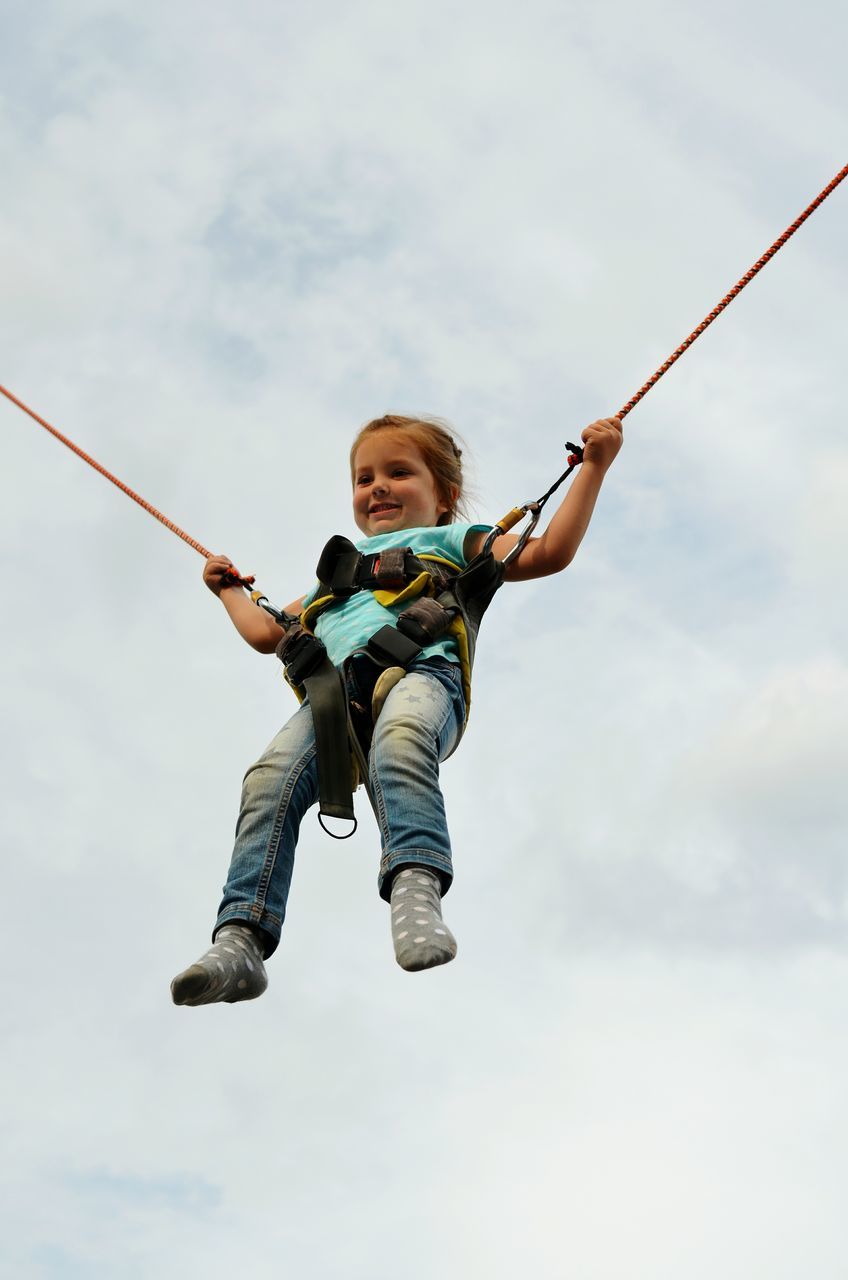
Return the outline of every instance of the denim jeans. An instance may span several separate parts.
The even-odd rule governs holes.
[[[453,750],[462,732],[464,705],[460,667],[441,658],[418,660],[389,694],[375,728],[369,759],[369,789],[380,829],[381,851],[378,885],[381,896],[388,901],[394,873],[404,865],[425,865],[438,873],[445,893],[453,877],[450,842],[439,780],[439,764]],[[233,854],[214,932],[232,920],[252,924],[262,930],[266,957],[273,953],[279,942],[294,865],[295,848],[303,815],[318,799],[316,751],[311,709],[304,702],[245,776]],[[356,658],[348,690],[356,695]]]

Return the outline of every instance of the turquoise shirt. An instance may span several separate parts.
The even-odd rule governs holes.
[[[339,666],[354,650],[363,646],[372,635],[385,624],[395,625],[398,616],[408,604],[387,608],[379,604],[370,590],[364,590],[322,612],[315,625],[315,634],[323,641],[333,665]],[[414,553],[440,556],[462,569],[468,564],[464,552],[464,543],[469,532],[489,532],[491,525],[454,523],[449,525],[401,530],[360,540],[355,545],[362,554],[370,554],[397,547],[410,547]],[[428,657],[440,656],[455,663],[460,663],[455,637],[448,635],[425,647],[424,654]],[[317,586],[305,597],[304,605],[315,599],[318,590]]]

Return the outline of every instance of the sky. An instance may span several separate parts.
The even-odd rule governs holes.
[[[843,1280],[845,1270],[848,840],[845,354],[848,184],[838,189],[625,421],[625,440],[578,558],[562,576],[503,589],[481,629],[469,733],[442,773],[457,875],[444,909],[460,954],[444,969],[408,975],[393,962],[386,907],[376,893],[378,837],[361,791],[358,835],[338,845],[305,820],[284,936],[259,1002],[175,1009],[167,984],[206,948],[228,862],[242,775],[295,707],[275,661],[245,647],[201,581],[202,559],[3,400],[2,533],[9,576],[2,634],[4,922],[0,1275],[22,1280],[222,1280],[234,1274],[356,1280],[537,1276],[541,1280]],[[0,0],[1,382],[206,546],[229,555],[281,604],[304,592],[329,534],[353,534],[346,452],[359,425],[385,412],[439,414],[464,438],[474,514],[487,521],[543,491],[564,466],[564,445],[593,420],[615,412],[845,163],[844,7],[822,0],[803,6],[587,3],[241,3]]]

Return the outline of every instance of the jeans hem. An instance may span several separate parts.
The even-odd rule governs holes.
[[[250,925],[262,931],[264,942],[263,955],[266,960],[275,952],[279,944],[282,928],[282,920],[274,914],[251,903],[238,903],[230,905],[219,914],[212,933],[213,944],[220,928],[227,924],[237,923]]]
[[[379,896],[385,901],[390,902],[392,880],[397,870],[404,866],[424,866],[437,872],[441,885],[441,895],[444,896],[450,888],[453,878],[452,864],[449,858],[429,850],[421,849],[405,849],[392,854],[385,855],[381,860],[378,881]]]

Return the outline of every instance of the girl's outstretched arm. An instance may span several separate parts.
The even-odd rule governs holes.
[[[212,556],[206,561],[203,572],[204,581],[211,591],[219,597],[236,629],[245,641],[259,652],[269,654],[274,652],[284,633],[269,614],[255,604],[245,592],[241,585],[228,582],[227,575],[235,567],[227,556]],[[286,607],[286,612],[299,613],[303,602],[297,601]]]
[[[619,418],[607,418],[594,422],[582,432],[584,458],[550,524],[538,538],[531,538],[522,552],[506,569],[506,581],[522,581],[554,574],[570,564],[587,530],[603,480],[622,444],[622,424]],[[495,539],[492,552],[497,559],[503,559],[519,540],[517,535],[505,534]],[[480,550],[486,535],[479,534],[471,548],[469,558]]]

